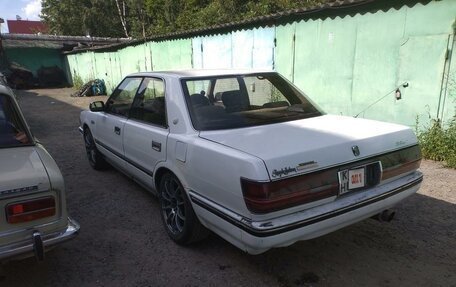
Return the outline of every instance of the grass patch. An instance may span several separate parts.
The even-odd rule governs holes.
[[[434,120],[429,128],[417,132],[418,137],[421,147],[422,154],[424,158],[444,162],[445,166],[453,168],[456,168],[456,115],[447,127],[443,127],[439,120]]]
[[[77,89],[77,90],[81,89],[81,88],[84,84],[83,80],[82,80],[81,76],[80,76],[77,74],[75,74],[73,78],[73,87]]]

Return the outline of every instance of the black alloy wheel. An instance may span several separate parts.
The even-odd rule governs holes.
[[[181,183],[179,181],[176,176],[171,173],[167,173],[162,177],[159,189],[161,212],[161,216],[166,230],[171,239],[177,243],[184,245],[201,240],[208,235],[208,231],[199,221],[193,210],[190,202]]]

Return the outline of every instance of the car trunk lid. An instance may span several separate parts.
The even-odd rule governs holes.
[[[264,161],[271,179],[274,180],[306,173],[367,158],[390,151],[399,149],[416,144],[416,137],[411,129],[405,126],[364,119],[357,119],[350,117],[327,115],[318,117],[295,121],[238,129],[214,131],[200,131],[200,137],[222,144],[258,157]]]
[[[50,190],[50,185],[47,173],[39,156],[32,145],[29,147],[20,147],[16,148],[0,149],[0,199],[5,196],[19,195],[23,195],[41,190]]]

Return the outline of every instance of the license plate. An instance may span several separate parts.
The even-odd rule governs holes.
[[[339,174],[339,178],[340,190],[339,194],[343,194],[355,189],[361,188],[365,186],[365,167],[361,167],[363,168],[359,168],[353,169],[340,171]]]

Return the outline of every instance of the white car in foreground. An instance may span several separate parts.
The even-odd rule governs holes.
[[[418,170],[421,160],[420,149],[413,131],[405,126],[349,117],[326,115],[294,86],[275,72],[229,71],[214,70],[138,73],[126,77],[114,91],[106,103],[92,102],[89,111],[82,111],[80,118],[80,130],[83,134],[90,164],[96,169],[104,168],[108,162],[159,196],[164,226],[170,237],[179,244],[186,244],[201,238],[206,234],[206,227],[241,249],[253,254],[259,254],[271,248],[289,245],[297,241],[317,237],[375,215],[387,220],[392,218],[393,213],[385,211],[418,190],[423,176]]]
[[[44,253],[55,245],[73,238],[79,233],[79,224],[68,216],[66,206],[65,190],[63,178],[54,160],[46,150],[32,135],[24,119],[11,89],[0,83],[0,210],[0,262],[19,257],[23,258],[34,254],[41,261],[44,257]]]

